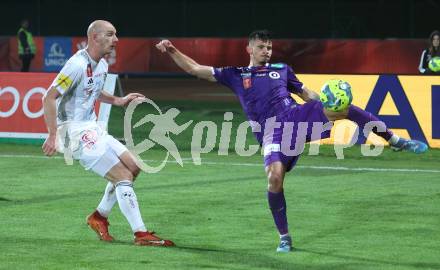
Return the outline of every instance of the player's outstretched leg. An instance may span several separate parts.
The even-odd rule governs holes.
[[[428,148],[427,144],[417,140],[406,139],[402,138],[397,138],[395,143],[393,144],[389,144],[391,145],[391,149],[395,151],[400,151],[404,150],[416,153],[416,154],[420,154],[425,152],[429,149]]]
[[[418,154],[426,152],[428,150],[428,146],[424,143],[420,141],[416,140],[407,139],[401,138],[393,134],[389,129],[384,126],[386,132],[380,132],[373,128],[373,132],[384,139],[389,142],[391,148],[396,151],[400,151],[404,150]],[[358,124],[361,132],[367,123],[371,121],[381,121],[377,117],[370,113],[356,106],[352,105],[348,108],[348,113],[346,118]]]

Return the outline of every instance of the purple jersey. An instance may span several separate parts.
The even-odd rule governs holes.
[[[312,138],[313,124],[317,122],[322,123],[329,122],[323,111],[322,103],[317,100],[313,100],[301,105],[296,104],[296,101],[291,97],[291,93],[303,93],[303,85],[297,78],[290,67],[285,64],[266,64],[265,66],[255,67],[240,67],[214,68],[214,75],[217,81],[233,90],[238,97],[243,108],[249,120],[258,122],[261,126],[261,131],[264,131],[266,120],[272,117],[276,116],[276,121],[281,123],[280,128],[275,128],[273,134],[267,136],[262,132],[254,132],[254,134],[264,150],[264,160],[266,166],[276,161],[280,161],[286,166],[286,170],[290,171],[296,163],[299,156],[295,153],[284,153],[281,148],[284,137],[283,131],[285,123],[293,123],[291,137],[287,137],[290,143],[290,149],[296,148],[297,139],[302,133],[305,142],[309,142]],[[326,138],[330,136],[330,132],[328,130],[319,134],[320,138]],[[307,123],[306,129],[298,132],[300,122]]]
[[[298,80],[293,71],[288,65],[281,63],[275,64],[266,64],[265,66],[253,67],[236,67],[214,68],[214,76],[217,81],[231,89],[237,95],[242,106],[249,120],[258,122],[263,129],[266,119],[274,116],[281,117],[286,114],[296,102],[290,95],[292,93],[302,93],[303,84]],[[260,132],[255,134],[260,144],[263,134]]]

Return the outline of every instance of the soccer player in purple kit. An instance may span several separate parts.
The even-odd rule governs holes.
[[[312,136],[310,131],[313,122],[325,123],[342,119],[348,119],[356,122],[361,130],[371,121],[380,121],[377,117],[353,105],[340,112],[336,112],[325,109],[319,99],[318,94],[304,86],[298,79],[291,68],[283,63],[269,64],[272,53],[272,44],[268,30],[253,31],[249,36],[249,43],[246,49],[250,57],[250,64],[246,67],[236,67],[216,68],[199,64],[189,57],[181,52],[168,40],[163,40],[155,46],[163,53],[167,52],[177,65],[189,74],[214,82],[218,82],[228,87],[237,95],[248,120],[256,122],[260,125],[261,129],[253,132],[264,151],[264,160],[268,183],[267,197],[274,221],[280,236],[280,242],[276,252],[288,252],[292,250],[292,239],[289,233],[286,211],[286,202],[283,190],[283,185],[285,173],[291,170],[297,162],[299,155],[285,155],[281,148],[284,124],[288,122],[293,123],[293,134],[297,134],[299,123],[304,122],[309,125],[306,131],[306,141],[310,141]],[[421,153],[427,151],[427,145],[422,142],[400,138],[382,125],[383,129],[373,129],[374,133],[384,138],[394,150],[406,150],[417,153]],[[294,93],[307,102],[302,105],[297,104],[290,94]],[[274,117],[280,125],[265,126],[267,120]],[[320,134],[320,138],[326,138],[330,136],[330,131],[325,131]],[[297,136],[291,136],[291,145],[296,145]],[[273,129],[269,134],[266,129]]]

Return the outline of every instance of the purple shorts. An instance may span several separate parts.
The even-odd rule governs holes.
[[[290,110],[289,113],[281,117],[277,117],[277,121],[281,123],[281,127],[274,129],[273,135],[263,136],[264,162],[266,167],[272,163],[280,160],[286,167],[286,171],[290,171],[295,165],[304,147],[306,142],[313,140],[321,139],[330,137],[330,130],[323,131],[323,125],[329,122],[323,111],[322,102],[314,100],[301,105],[298,105]],[[286,130],[283,135],[283,130],[286,125]]]

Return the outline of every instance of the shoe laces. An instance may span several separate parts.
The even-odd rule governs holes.
[[[99,222],[101,225],[105,225],[100,227],[105,227],[102,229],[105,229],[105,231],[108,231],[108,226],[110,226],[110,224],[107,219],[98,219],[101,221]]]
[[[281,238],[280,243],[280,247],[292,246],[291,245],[291,243],[292,241],[290,237],[284,237],[286,238]]]
[[[416,150],[419,146],[419,144],[414,141],[408,140],[410,141],[405,142],[405,145],[404,143],[403,148],[411,150]]]
[[[406,146],[408,142],[409,141],[402,138],[401,138],[394,144],[390,146],[394,149],[393,150],[397,151],[401,151],[401,150],[405,149]]]
[[[138,237],[141,238],[154,238],[151,240],[162,240],[161,238],[154,234],[156,233],[153,231],[148,231],[146,232],[145,233],[145,234],[141,236]]]
[[[286,240],[282,240],[280,243],[280,247],[283,247],[290,246],[290,242]]]

